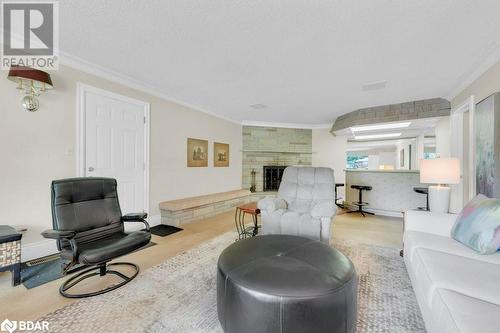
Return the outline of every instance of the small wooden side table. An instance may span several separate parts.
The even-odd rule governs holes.
[[[235,222],[238,233],[238,240],[246,238],[249,236],[253,237],[257,235],[260,227],[258,224],[258,215],[260,214],[260,210],[257,206],[257,202],[252,202],[247,204],[241,205],[236,207],[235,218]],[[253,226],[245,227],[245,216],[248,214],[252,216]]]
[[[12,285],[15,286],[19,285],[21,281],[21,242],[22,234],[18,232],[13,228],[9,226],[5,225],[0,225],[0,271],[12,271]]]

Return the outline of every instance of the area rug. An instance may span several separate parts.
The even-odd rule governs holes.
[[[213,239],[145,271],[137,278],[126,286],[107,294],[77,301],[38,320],[48,320],[51,332],[223,332],[217,319],[216,300],[216,263],[219,255],[223,249],[233,242],[237,235],[231,232]],[[355,265],[359,278],[358,307],[358,332],[425,332],[418,306],[406,271],[397,249],[372,246],[339,240],[334,240],[334,246],[349,256]]]

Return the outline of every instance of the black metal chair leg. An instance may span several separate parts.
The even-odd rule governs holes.
[[[252,237],[256,236],[258,233],[258,219],[256,213],[254,216],[252,213],[252,217],[254,225],[254,226],[252,234]]]
[[[361,213],[362,217],[366,217],[366,215],[364,214],[375,215],[374,213],[363,210],[363,206],[369,204],[364,202],[363,203],[362,193],[363,189],[368,191],[372,189],[371,186],[354,185],[350,185],[352,189],[356,189],[359,191],[358,194],[358,202],[353,202],[353,204],[357,206],[357,210],[350,211],[347,213]]]
[[[128,277],[122,273],[114,270],[109,270],[108,269],[107,274],[112,274],[118,276],[124,280],[128,280],[130,278]]]
[[[69,298],[82,298],[94,296],[98,295],[103,294],[116,289],[126,284],[134,279],[138,274],[140,269],[136,264],[125,262],[116,262],[118,263],[103,264],[84,270],[70,278],[61,285],[59,291],[62,296]],[[111,286],[94,292],[77,294],[71,294],[67,292],[68,290],[84,280],[94,276],[104,276],[109,273],[109,274],[113,274],[118,276],[124,280],[120,283]],[[106,269],[111,266],[123,266],[121,265],[128,266],[134,268],[134,273],[130,277],[120,272],[113,270]],[[92,272],[97,270],[99,272]]]
[[[236,207],[234,219],[238,234],[238,239],[236,240],[240,240],[242,239],[242,235],[239,224],[238,217],[238,213],[239,209],[237,208]]]

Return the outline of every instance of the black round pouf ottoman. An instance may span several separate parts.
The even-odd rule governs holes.
[[[217,307],[219,320],[225,332],[236,332],[240,333],[251,332],[329,332],[356,332],[357,278],[353,264],[345,255],[323,243],[302,237],[283,235],[264,235],[238,241],[225,249],[221,254],[218,261],[217,292]]]

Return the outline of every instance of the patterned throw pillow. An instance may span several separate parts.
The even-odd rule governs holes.
[[[500,200],[496,199],[491,199],[481,194],[479,194],[465,206],[458,216],[451,233],[451,237],[476,251],[481,254],[491,254],[496,252],[500,247]]]

